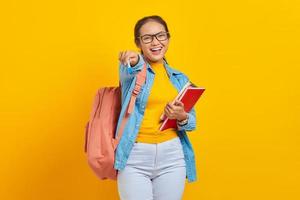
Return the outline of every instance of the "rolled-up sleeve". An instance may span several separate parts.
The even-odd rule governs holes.
[[[182,130],[188,131],[192,131],[196,129],[196,113],[194,105],[191,110],[188,113],[187,111],[188,115],[188,118],[189,116],[188,120],[187,124],[186,124],[182,126],[177,125],[177,129],[180,131],[184,131]],[[183,83],[182,86],[183,87],[187,82],[191,82],[187,75],[183,73],[182,72],[182,76],[179,76],[183,79],[181,79]]]
[[[196,129],[196,114],[194,106],[188,113],[188,120],[187,124],[186,124],[182,126],[177,125],[179,131],[185,130],[186,131],[192,131]]]

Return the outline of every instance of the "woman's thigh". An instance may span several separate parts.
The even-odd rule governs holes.
[[[186,164],[184,159],[184,155],[181,143],[179,138],[175,138],[171,140],[158,145],[158,154],[156,166],[156,175],[152,181],[154,197],[155,200],[166,200],[164,199],[173,200],[180,200],[183,194],[185,186],[186,174]]]
[[[184,191],[186,175],[186,167],[182,147],[179,138],[176,138],[165,142],[157,144],[135,143],[132,149],[124,169],[119,171],[117,179],[119,195],[122,200],[167,200],[180,200]]]
[[[118,189],[119,195],[121,200],[153,200],[152,182],[151,181],[149,177],[142,172],[135,168],[126,166],[125,169],[118,172],[118,179],[117,177]]]
[[[135,143],[131,151],[125,167],[123,170],[118,171],[118,174],[117,178],[119,195],[122,200],[153,200],[153,195],[151,177],[153,169],[155,157],[155,145],[146,144],[140,143]]]
[[[181,200],[184,190],[185,186],[186,172],[186,168],[184,167],[175,167],[158,176],[152,180],[153,191],[153,195],[155,200],[167,200],[165,199],[172,200]]]

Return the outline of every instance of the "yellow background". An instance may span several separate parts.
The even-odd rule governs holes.
[[[187,183],[183,200],[265,200],[300,199],[299,189],[300,171],[299,125],[300,119],[300,85],[299,81],[300,69],[300,2],[295,0],[265,0],[242,1],[236,0],[196,1],[142,1],[138,0],[120,1],[97,1],[93,0],[61,1],[19,1],[1,1],[0,12],[1,25],[0,82],[1,141],[0,146],[1,157],[0,170],[0,200],[85,200],[118,199],[115,182],[98,180],[88,166],[83,152],[84,130],[96,89],[106,86],[116,86],[118,82],[118,51],[130,49],[137,50],[133,41],[133,29],[136,21],[144,16],[155,14],[162,16],[168,23],[171,34],[170,46],[166,56],[170,65],[186,73],[195,84],[207,88],[196,107],[197,117],[197,130],[189,133],[196,155],[198,181],[191,184]]]

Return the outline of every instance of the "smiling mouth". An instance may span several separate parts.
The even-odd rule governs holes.
[[[153,54],[157,55],[161,53],[162,47],[157,47],[155,48],[150,48],[150,50]]]

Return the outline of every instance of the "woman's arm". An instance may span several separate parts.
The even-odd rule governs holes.
[[[144,61],[141,55],[139,53],[138,55],[138,60],[136,64],[134,66],[128,67],[128,65],[124,65],[123,62],[120,61],[119,68],[119,80],[121,85],[122,93],[122,104],[124,100],[124,99],[128,93],[130,87],[135,76],[142,68],[144,64]]]
[[[187,111],[188,117],[188,119],[186,124],[184,125],[177,125],[179,131],[183,130],[188,131],[192,131],[196,129],[196,114],[194,106],[188,113]]]
[[[192,131],[196,129],[196,112],[194,107],[192,107],[192,108],[188,113],[187,111],[188,117],[188,122],[183,125],[179,126],[179,125],[177,126],[179,131],[183,130],[188,131]],[[179,82],[181,82],[182,86],[182,87],[188,82],[190,82],[189,78],[188,77],[188,76],[183,73],[179,76],[182,77],[178,79],[180,79]]]

